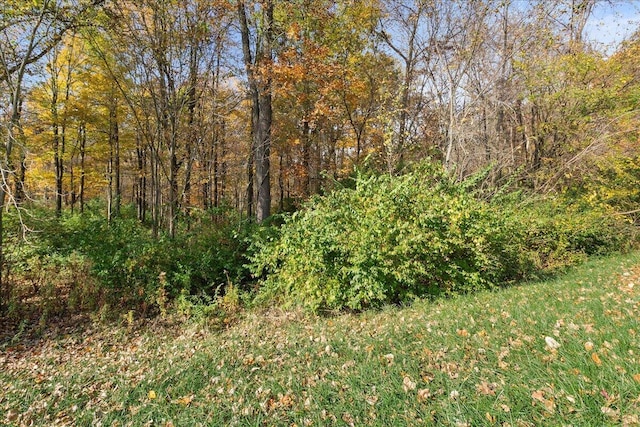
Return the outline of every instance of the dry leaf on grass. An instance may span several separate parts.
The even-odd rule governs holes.
[[[602,364],[602,362],[598,354],[594,352],[594,353],[591,354],[591,358],[593,361],[597,366],[601,366]]]
[[[558,350],[556,349],[560,348],[560,344],[553,338],[548,336],[546,337],[545,338],[545,342],[549,348],[549,349],[554,350]]]
[[[416,383],[412,381],[412,379],[408,376],[404,376],[403,381],[403,388],[405,392],[408,392],[416,389]]]
[[[420,389],[417,394],[417,398],[419,402],[423,402],[427,400],[431,397],[431,393],[429,389]]]
[[[482,381],[480,384],[476,384],[476,390],[478,394],[487,395],[494,395],[496,394],[495,389],[497,388],[497,384],[493,383],[487,383],[486,381]]]

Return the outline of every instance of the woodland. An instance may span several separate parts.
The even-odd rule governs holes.
[[[352,311],[495,288],[553,274],[590,257],[636,248],[640,195],[640,32],[605,50],[584,35],[595,7],[608,7],[595,0],[289,0],[3,0],[0,6],[0,313],[4,339],[27,327],[44,328],[51,319],[87,312],[104,319],[125,315],[130,319],[203,310],[223,324],[237,307],[278,305],[316,312]]]
[[[617,24],[603,15],[626,21],[640,14],[638,1],[553,0],[0,0],[0,424],[10,426],[479,426],[526,427],[567,425],[640,427],[640,28],[607,45],[604,34]]]

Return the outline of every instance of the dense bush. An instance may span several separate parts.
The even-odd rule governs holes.
[[[620,222],[595,209],[585,210],[565,202],[539,199],[526,202],[515,194],[488,202],[474,196],[467,183],[455,183],[440,167],[428,164],[400,177],[378,176],[358,179],[354,189],[342,189],[310,201],[304,209],[290,217],[275,236],[257,243],[258,248],[252,259],[253,273],[264,278],[259,300],[302,306],[312,310],[349,308],[360,309],[376,305],[409,301],[416,296],[461,293],[508,283],[529,276],[538,271],[548,271],[576,262],[586,255],[619,249],[628,236]]]
[[[176,297],[187,308],[199,301],[214,301],[233,283],[233,292],[245,291],[259,278],[257,300],[303,306],[311,310],[351,308],[357,310],[382,304],[407,302],[416,297],[454,294],[503,285],[544,272],[552,272],[582,260],[587,256],[629,248],[634,241],[635,228],[620,215],[612,215],[609,207],[581,198],[526,196],[519,193],[475,194],[473,180],[455,182],[438,165],[422,164],[412,172],[399,177],[367,175],[352,179],[348,187],[311,199],[300,212],[270,219],[269,225],[257,226],[241,219],[230,210],[190,216],[191,227],[180,231],[175,239],[154,235],[125,209],[122,216],[108,223],[102,206],[89,206],[83,215],[65,213],[59,218],[51,210],[32,208],[20,218],[6,215],[5,254],[11,279],[3,289],[2,301],[8,301],[9,310],[20,305],[12,302],[39,299],[53,312],[69,309],[90,310],[107,307],[148,310],[151,306],[161,310]],[[20,232],[24,224],[32,230],[25,241]],[[66,292],[65,307],[58,296],[60,291]]]
[[[354,189],[341,189],[325,197],[313,199],[304,210],[293,215],[283,226],[278,237],[261,244],[261,250],[253,257],[254,273],[266,275],[261,297],[282,299],[286,303],[303,305],[313,310],[343,308],[359,309],[384,303],[406,301],[415,296],[433,294],[465,292],[491,286],[523,275],[527,268],[520,258],[511,231],[506,226],[506,221],[486,203],[473,198],[463,185],[455,183],[440,169],[431,165],[424,165],[415,172],[399,177],[379,176],[359,179]]]
[[[87,273],[84,282],[91,282],[93,291],[92,305],[143,309],[164,304],[181,294],[221,295],[227,284],[243,285],[249,276],[245,255],[253,225],[228,212],[218,213],[216,222],[209,217],[197,219],[191,230],[184,230],[174,240],[164,236],[154,237],[149,229],[127,214],[108,223],[97,206],[82,214],[64,214],[58,218],[51,211],[32,209],[31,215],[23,217],[29,227],[38,232],[30,233],[26,241],[16,234],[8,239],[7,256],[13,274],[23,281],[50,284],[41,289],[49,289],[72,271],[77,271],[82,263],[82,271]],[[83,287],[83,282],[69,285],[72,299],[78,300],[76,288]],[[19,223],[11,224],[10,230],[17,230]],[[34,271],[47,272],[34,276]]]
[[[560,197],[541,198],[537,197],[524,201],[503,201],[495,206],[508,218],[509,226],[519,237],[521,250],[531,262],[535,272],[552,272],[584,260],[588,255],[602,255],[616,251],[629,250],[638,238],[636,228],[619,216],[613,215],[605,205],[586,204],[579,199],[574,200]]]

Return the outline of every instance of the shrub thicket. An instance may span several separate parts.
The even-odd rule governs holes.
[[[106,221],[101,209],[94,207],[81,215],[65,213],[57,218],[51,211],[33,209],[30,215],[22,217],[35,232],[26,241],[15,235],[8,238],[7,257],[14,280],[44,285],[33,287],[35,293],[42,289],[65,288],[69,291],[70,305],[92,309],[107,306],[123,309],[141,309],[146,312],[149,307],[163,305],[179,295],[222,295],[227,284],[243,285],[249,276],[245,257],[253,225],[228,212],[217,213],[215,221],[211,221],[208,214],[189,230],[183,230],[174,240],[164,236],[154,237],[148,228],[126,213],[110,222]],[[82,280],[70,273],[83,271]],[[86,302],[77,303],[80,294]],[[19,229],[17,222],[10,229]]]
[[[310,201],[303,210],[290,217],[280,229],[278,235],[256,243],[257,249],[252,259],[253,272],[264,279],[258,300],[303,306],[311,310],[348,308],[359,309],[389,303],[406,302],[417,296],[461,293],[502,285],[530,276],[535,272],[552,270],[575,262],[587,254],[601,253],[618,249],[628,236],[620,222],[595,209],[584,209],[552,199],[524,202],[516,195],[488,202],[474,196],[467,183],[454,182],[439,166],[426,164],[401,177],[379,176],[358,179],[354,189],[342,189]]]
[[[122,216],[108,223],[100,206],[89,207],[83,215],[65,213],[59,218],[50,210],[31,209],[22,219],[34,232],[24,241],[18,232],[22,224],[10,214],[7,218],[5,253],[13,283],[23,286],[3,287],[2,302],[10,311],[24,301],[40,298],[51,312],[69,309],[90,310],[107,307],[148,310],[151,306],[161,310],[176,297],[184,308],[199,301],[214,302],[231,282],[234,292],[246,291],[252,280],[259,279],[257,300],[302,306],[313,311],[349,308],[357,310],[389,303],[405,303],[416,297],[457,294],[503,285],[544,272],[552,272],[582,260],[587,256],[628,248],[633,240],[633,227],[620,216],[585,199],[524,197],[516,192],[492,197],[490,202],[473,191],[473,181],[455,182],[438,166],[427,163],[402,176],[362,176],[353,180],[350,186],[310,200],[300,212],[277,218],[260,227],[241,219],[231,211],[203,214],[203,218],[191,217],[192,228],[179,231],[176,238],[155,237],[125,209]],[[67,300],[59,299],[58,292],[66,291]]]

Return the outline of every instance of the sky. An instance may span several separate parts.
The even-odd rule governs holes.
[[[610,54],[614,52],[621,42],[633,34],[640,26],[640,0],[601,0],[595,5],[590,18],[586,25],[584,34],[587,40],[594,42],[604,53]]]

